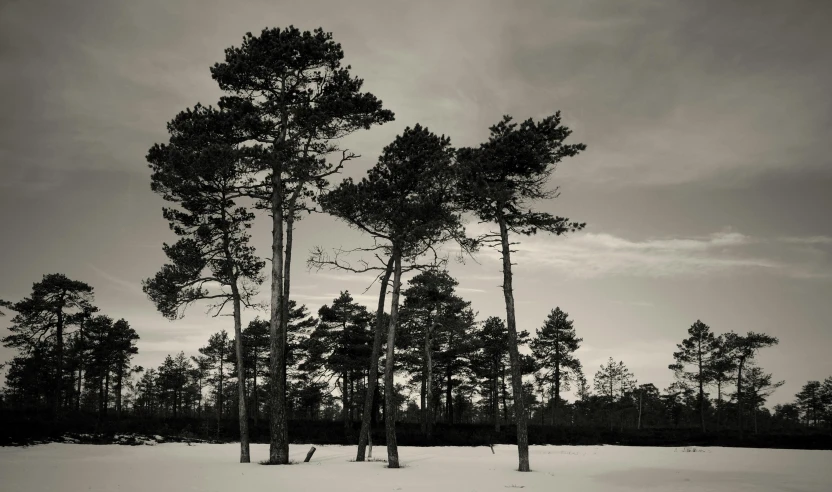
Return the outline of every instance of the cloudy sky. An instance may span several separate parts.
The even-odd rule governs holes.
[[[101,1],[65,2],[6,0],[0,6],[0,251],[0,299],[19,300],[44,273],[60,272],[93,285],[103,313],[128,319],[141,336],[138,364],[157,366],[168,352],[194,353],[214,331],[231,327],[229,318],[211,318],[197,305],[181,321],[165,321],[141,292],[140,281],[156,272],[164,260],[160,243],[174,239],[161,215],[162,200],[151,192],[145,154],[153,143],[166,141],[165,124],[178,112],[198,102],[210,105],[221,95],[208,69],[247,32],[290,25],[332,31],[355,75],[396,114],[396,121],[351,137],[344,144],[362,156],[345,173],[359,177],[397,133],[418,122],[450,137],[457,146],[478,144],[502,115],[541,118],[558,110],[588,151],[560,166],[553,180],[563,194],[539,208],[589,223],[585,232],[565,238],[535,237],[518,246],[515,284],[519,327],[533,332],[556,305],[568,312],[585,343],[578,353],[590,375],[610,356],[627,364],[639,379],[664,388],[672,381],[671,354],[691,323],[700,318],[717,332],[756,330],[779,336],[780,346],[762,352],[758,363],[786,383],[769,402],[789,402],[805,381],[832,376],[832,256],[832,147],[829,137],[832,124],[830,3],[817,1],[585,1],[325,2]],[[479,316],[504,316],[497,257],[485,251],[476,261],[450,267]],[[308,272],[300,260],[293,275],[295,299],[315,310],[346,288],[370,306],[376,290],[364,291],[372,279],[332,272]],[[313,246],[359,246],[365,238],[326,216],[313,216],[298,225],[295,255],[301,260]],[[270,247],[268,221],[261,217],[255,231],[255,242],[263,253]],[[7,334],[7,318],[0,322],[0,336]],[[0,361],[12,354],[0,347]]]

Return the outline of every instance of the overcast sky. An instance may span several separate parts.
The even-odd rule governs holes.
[[[780,337],[780,346],[760,353],[759,364],[787,383],[770,398],[770,404],[790,401],[805,381],[832,376],[832,218],[832,122],[831,3],[820,1],[587,1],[323,2],[99,1],[65,2],[4,0],[0,5],[0,298],[19,301],[44,274],[59,272],[94,285],[97,303],[106,315],[126,318],[140,335],[138,364],[156,367],[168,352],[194,354],[215,330],[233,328],[229,317],[213,319],[196,305],[182,321],[165,321],[141,292],[140,280],[153,275],[164,261],[161,244],[175,240],[161,215],[162,200],[151,192],[145,154],[153,143],[167,141],[165,124],[180,111],[199,102],[213,105],[221,94],[208,69],[247,32],[290,25],[332,31],[353,71],[396,117],[396,121],[350,137],[344,144],[362,156],[345,173],[360,177],[397,133],[417,122],[450,136],[455,146],[477,145],[502,115],[541,118],[558,110],[588,151],[560,165],[552,180],[563,195],[539,208],[589,223],[585,231],[567,238],[535,237],[518,246],[515,286],[519,328],[534,332],[556,305],[568,312],[584,342],[578,354],[589,377],[610,356],[623,361],[641,382],[664,388],[672,382],[672,351],[698,318],[718,332],[756,330]],[[366,239],[328,216],[314,216],[298,224],[293,297],[314,311],[346,289],[371,307],[377,290],[364,291],[372,278],[329,272],[308,272],[302,262],[312,246],[355,246]],[[449,268],[480,317],[504,316],[498,257],[486,251],[477,261]],[[260,217],[253,240],[262,253],[270,249],[269,219]],[[0,336],[7,335],[7,318],[0,320]],[[12,356],[0,347],[0,362]]]

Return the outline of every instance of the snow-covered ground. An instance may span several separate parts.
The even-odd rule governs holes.
[[[0,448],[0,491],[9,492],[153,491],[219,491],[337,491],[503,491],[510,489],[587,492],[628,490],[683,491],[832,491],[832,451],[818,451],[721,448],[695,448],[695,452],[679,448],[533,446],[531,450],[532,473],[516,473],[516,447],[495,445],[496,455],[487,447],[400,448],[401,470],[386,469],[384,462],[353,463],[355,448],[342,446],[318,446],[311,463],[302,463],[310,445],[291,445],[290,457],[296,464],[285,466],[263,466],[257,463],[268,458],[268,445],[253,445],[251,464],[237,464],[239,446],[234,444],[160,444],[152,446],[90,445],[54,443],[24,448]],[[387,457],[384,448],[375,447],[375,457]]]

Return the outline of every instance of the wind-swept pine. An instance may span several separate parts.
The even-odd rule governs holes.
[[[417,259],[441,243],[454,239],[466,245],[459,211],[453,201],[455,185],[452,163],[453,152],[449,138],[437,136],[418,124],[414,128],[409,127],[384,149],[377,163],[358,184],[349,178],[319,200],[323,208],[327,212],[368,234],[374,239],[376,246],[371,249],[384,265],[385,278],[389,279],[389,271],[394,275],[387,342],[385,377],[385,414],[388,455],[388,468],[399,468],[395,428],[397,409],[394,381],[395,360],[394,355],[403,263],[415,264]],[[363,460],[363,449],[369,430],[370,407],[365,404],[357,461]],[[377,325],[370,364],[378,360],[382,333]],[[310,263],[321,265],[329,263],[320,254],[310,259]],[[371,399],[375,386],[371,377],[365,401]],[[387,286],[383,280],[379,297],[381,310]]]
[[[531,343],[532,353],[541,371],[541,381],[552,385],[552,424],[556,426],[556,413],[560,398],[561,384],[565,383],[568,391],[568,383],[574,379],[574,372],[580,365],[580,361],[574,357],[574,353],[580,346],[582,339],[577,337],[573,323],[569,318],[567,313],[556,307],[548,316],[542,328],[537,331],[537,336]]]
[[[28,355],[36,353],[41,357],[47,357],[54,361],[51,366],[52,378],[51,388],[46,395],[54,416],[58,416],[62,406],[67,403],[66,393],[73,386],[65,384],[64,349],[65,339],[71,326],[77,325],[83,318],[84,310],[92,310],[93,288],[86,283],[70,279],[62,274],[46,274],[42,280],[33,284],[31,295],[15,303],[6,302],[4,306],[17,313],[11,320],[10,334],[2,339],[3,346],[19,349]]]
[[[748,362],[752,360],[760,349],[775,345],[780,341],[776,338],[762,333],[749,332],[745,335],[741,335],[733,332],[729,332],[724,337],[726,346],[737,368],[736,397],[737,395],[738,410],[737,414],[739,435],[742,439],[744,430],[743,425],[743,419],[745,398],[743,394],[743,370]]]
[[[511,241],[508,234],[531,235],[541,231],[558,235],[582,229],[585,224],[573,222],[566,218],[536,211],[531,208],[535,201],[556,198],[558,189],[546,190],[547,182],[558,163],[567,157],[574,156],[586,148],[584,144],[564,144],[572,131],[561,124],[560,112],[536,122],[530,119],[519,124],[513,123],[511,117],[505,116],[502,121],[490,128],[491,134],[489,140],[478,147],[461,149],[458,153],[461,200],[481,221],[496,224],[499,230],[481,238],[498,248],[502,256],[503,276],[503,290],[506,306],[508,331],[511,347],[510,356],[518,441],[519,471],[529,471],[527,418],[523,400],[523,385],[517,341],[517,326],[514,303],[511,263]]]
[[[200,300],[213,300],[215,316],[220,315],[228,302],[232,305],[238,367],[239,420],[241,437],[241,463],[250,461],[244,377],[241,316],[243,305],[248,305],[262,279],[261,272],[265,263],[255,255],[248,232],[254,215],[236,202],[245,195],[239,190],[246,175],[237,115],[226,111],[198,105],[179,114],[168,125],[170,144],[154,145],[146,157],[152,170],[151,188],[176,207],[163,209],[163,215],[180,239],[172,245],[164,244],[163,249],[169,261],[155,276],[143,282],[143,290],[164,316],[170,319],[182,318],[186,306]]]
[[[717,348],[717,339],[711,331],[709,326],[698,320],[688,329],[689,337],[677,345],[678,350],[672,354],[676,363],[669,365],[669,369],[674,370],[677,377],[697,384],[699,392],[699,408],[702,432],[706,432],[706,399],[704,387],[712,381],[713,371],[709,370],[715,352]],[[688,366],[693,366],[693,370],[688,370]]]
[[[369,93],[361,92],[363,81],[350,75],[350,67],[341,65],[344,54],[339,43],[333,42],[332,35],[319,28],[311,32],[291,27],[265,29],[257,36],[247,33],[240,46],[226,49],[224,62],[215,64],[210,70],[221,89],[232,95],[222,99],[222,106],[248,110],[248,136],[263,149],[252,161],[252,169],[265,175],[263,179],[249,188],[250,195],[261,200],[272,216],[272,261],[270,351],[271,381],[270,394],[271,430],[269,463],[288,464],[288,433],[285,403],[286,369],[284,348],[286,344],[293,224],[301,211],[310,208],[305,201],[326,184],[326,178],[338,171],[345,162],[356,156],[338,147],[337,141],[350,133],[392,120],[392,112],[382,109],[381,101]],[[339,164],[330,164],[326,157],[341,152]]]

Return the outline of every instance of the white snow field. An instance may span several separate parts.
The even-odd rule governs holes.
[[[496,455],[487,447],[468,447],[400,448],[401,469],[387,469],[384,462],[353,463],[355,446],[318,446],[311,463],[302,463],[310,445],[291,445],[290,459],[298,463],[287,466],[262,466],[258,462],[268,457],[268,445],[252,445],[252,464],[237,464],[239,444],[161,444],[153,446],[89,445],[53,443],[25,448],[0,448],[0,488],[3,492],[172,491],[270,492],[275,491],[362,491],[502,491],[514,489],[573,492],[654,490],[662,491],[832,491],[832,451],[719,448],[695,448],[695,453],[679,448],[620,447],[616,446],[531,446],[531,473],[516,472],[516,447],[507,445],[495,446]],[[374,456],[387,456],[384,448],[375,447]]]

